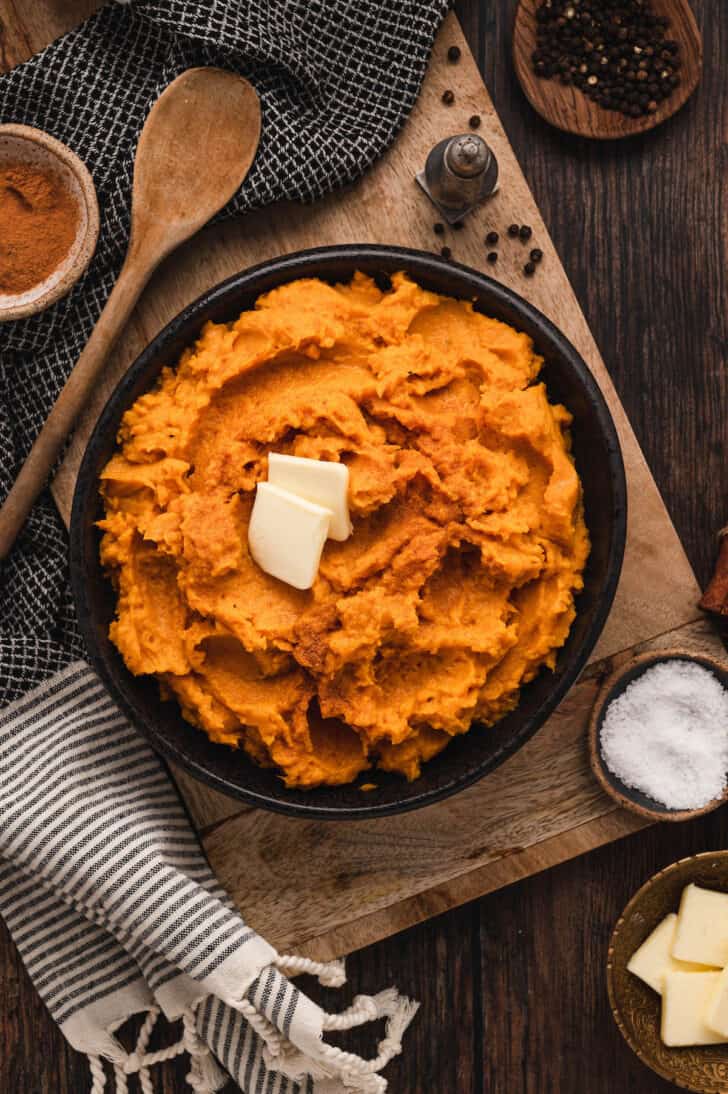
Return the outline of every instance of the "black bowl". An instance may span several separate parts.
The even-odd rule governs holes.
[[[309,818],[371,818],[431,804],[481,779],[525,743],[550,715],[582,669],[607,619],[620,573],[626,529],[626,490],[623,463],[614,424],[602,395],[582,358],[551,322],[518,295],[474,271],[426,253],[385,246],[355,245],[310,250],[275,259],[234,276],[199,298],[168,324],[133,364],[112,394],[91,436],[80,469],[73,504],[71,528],[71,575],[80,626],[94,667],[126,715],[162,754],[215,788],[254,805]],[[274,772],[257,767],[245,754],[214,743],[182,719],[176,702],[160,700],[156,679],[132,676],[107,636],[116,598],[99,562],[99,537],[95,524],[102,514],[98,492],[99,473],[113,453],[122,415],[137,398],[152,387],[163,366],[173,366],[206,321],[231,321],[266,291],[300,277],[317,277],[333,282],[347,282],[358,269],[384,283],[395,271],[404,270],[427,290],[474,301],[477,309],[529,334],[546,363],[542,374],[551,400],[564,403],[573,414],[573,450],[584,491],[585,517],[593,541],[582,593],[578,596],[576,617],[553,672],[544,669],[522,691],[518,707],[490,729],[477,724],[424,766],[420,778],[410,783],[394,774],[366,773],[351,785],[305,791],[288,789]],[[362,792],[362,782],[375,782],[376,789]]]

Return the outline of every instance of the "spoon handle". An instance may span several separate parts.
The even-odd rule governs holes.
[[[67,438],[74,427],[101,372],[109,353],[131,313],[155,265],[140,261],[138,252],[131,251],[94,329],[76,364],[71,372],[0,510],[0,560],[8,554],[37,497],[44,487]]]

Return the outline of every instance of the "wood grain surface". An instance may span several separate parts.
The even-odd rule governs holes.
[[[586,729],[598,679],[613,667],[603,658],[623,657],[650,642],[680,646],[683,630],[696,619],[698,591],[693,574],[582,313],[454,15],[442,27],[416,107],[391,150],[355,185],[304,210],[294,205],[281,205],[215,228],[174,254],[144,295],[103,376],[106,391],[138,350],[142,332],[156,329],[160,315],[173,315],[222,276],[274,255],[328,242],[389,241],[427,249],[439,243],[432,229],[433,207],[412,181],[432,146],[476,114],[499,163],[500,191],[469,216],[462,231],[448,234],[454,257],[476,268],[486,269],[484,236],[496,226],[502,234],[495,276],[528,296],[571,339],[592,369],[610,405],[620,435],[630,498],[625,562],[613,610],[592,660],[593,670],[573,691],[534,741],[492,777],[420,815],[369,823],[304,824],[276,815],[243,810],[239,803],[197,785],[188,802],[212,865],[250,922],[280,947],[319,957],[363,947],[432,914],[533,872],[614,837],[613,804],[599,793],[586,760]],[[78,430],[53,490],[61,511],[68,514],[81,454],[103,397],[102,391]],[[535,277],[525,277],[523,263],[533,242],[540,245],[544,256]],[[511,222],[527,222],[533,230],[532,243],[509,239],[505,230]],[[721,643],[708,626],[699,629],[704,654],[722,654]],[[452,43],[463,51],[457,66],[446,59]],[[450,87],[455,105],[444,106],[441,95]],[[390,855],[393,841],[401,848],[396,864]]]
[[[519,0],[513,29],[513,58],[515,70],[524,93],[535,110],[549,123],[570,133],[595,139],[612,140],[646,132],[668,119],[682,107],[697,87],[702,72],[702,41],[689,0],[653,0],[652,6],[654,13],[671,18],[667,37],[680,44],[680,84],[671,95],[660,103],[654,114],[633,118],[618,112],[606,110],[591,100],[573,85],[564,86],[557,78],[543,79],[535,75],[531,56],[536,47],[536,14],[542,0]]]
[[[529,108],[519,90],[509,60],[513,2],[461,3],[463,25],[595,334],[695,566],[704,582],[714,555],[712,532],[725,521],[723,476],[728,335],[723,308],[726,294],[726,244],[725,187],[720,185],[728,133],[728,100],[720,60],[728,47],[728,13],[708,2],[694,5],[704,34],[706,61],[703,83],[684,111],[654,133],[625,144],[596,146],[550,130]],[[604,961],[610,928],[632,891],[657,868],[685,854],[725,844],[728,828],[724,811],[687,826],[650,829],[603,850],[509,888],[353,956],[349,965],[356,990],[371,990],[392,979],[425,1002],[404,1053],[391,1070],[391,1090],[404,1094],[424,1091],[520,1094],[612,1094],[616,1091],[655,1094],[672,1089],[636,1062],[611,1024],[604,988]],[[85,1065],[66,1049],[39,1002],[6,938],[0,950],[0,991],[3,1019],[0,1029],[0,1091],[35,1093],[87,1090]],[[0,54],[6,66],[22,59],[84,13],[82,4],[43,0],[24,6],[0,0]],[[157,1089],[183,1091],[182,1064],[167,1071]]]

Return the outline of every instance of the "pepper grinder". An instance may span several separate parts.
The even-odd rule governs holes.
[[[475,134],[466,133],[444,139],[433,147],[427,158],[424,170],[416,175],[417,181],[446,221],[451,225],[462,220],[464,216],[498,188],[498,163],[492,151],[483,139]]]

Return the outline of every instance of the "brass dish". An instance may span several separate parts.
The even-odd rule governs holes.
[[[728,1044],[677,1048],[665,1047],[660,1038],[660,997],[640,979],[628,971],[626,966],[632,954],[668,913],[677,911],[683,888],[691,882],[708,889],[728,892],[728,850],[698,854],[679,861],[654,875],[631,899],[615,927],[610,942],[607,963],[607,986],[613,1016],[624,1038],[639,1058],[654,1071],[683,1089],[702,1094],[728,1094]]]

